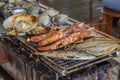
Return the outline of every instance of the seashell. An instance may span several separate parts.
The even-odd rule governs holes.
[[[27,13],[27,11],[23,8],[17,8],[11,11],[12,14],[16,14]]]
[[[24,1],[22,0],[15,0],[17,4],[18,3]]]
[[[67,21],[68,23],[68,16],[64,14],[60,14],[55,16],[52,18],[52,20],[53,24],[57,25],[61,25],[66,24]]]
[[[40,27],[41,26],[50,26],[51,24],[51,19],[48,15],[44,14],[41,14],[38,19]]]
[[[9,0],[9,3],[15,3],[16,0]]]
[[[24,1],[22,0],[9,0],[9,3],[18,3]]]
[[[6,18],[12,15],[11,12],[11,11],[15,6],[15,5],[11,3],[8,3],[6,4],[1,7],[1,11],[2,13],[1,14]]]
[[[31,30],[37,26],[38,24],[38,22],[35,16],[27,14],[16,14],[12,16],[11,16],[4,20],[3,25],[5,29],[12,30],[14,29],[18,32],[27,32]]]
[[[39,26],[37,27],[36,27],[29,32],[29,34],[43,34],[49,32],[46,28],[48,27],[43,27]]]
[[[28,13],[31,14],[39,14],[43,12],[41,8],[42,7],[37,6],[33,6],[28,8]]]
[[[6,4],[5,3],[5,2],[0,2],[0,7]]]
[[[31,2],[37,1],[35,0],[25,0]]]
[[[33,3],[28,2],[30,3],[25,3],[21,6],[24,8],[28,9],[28,8],[33,6]]]
[[[6,4],[2,7],[2,8],[6,10],[11,10],[16,6],[12,3],[8,3]]]
[[[52,17],[56,15],[59,14],[59,11],[56,10],[52,8],[48,8],[50,9],[46,9],[44,13],[45,14],[50,15],[48,16]]]

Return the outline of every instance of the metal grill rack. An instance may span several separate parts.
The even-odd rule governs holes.
[[[42,63],[48,67],[53,69],[55,72],[59,73],[59,75],[64,76],[65,76],[73,72],[80,70],[84,68],[86,68],[90,66],[94,65],[98,63],[100,63],[107,60],[111,59],[113,57],[109,54],[117,53],[115,52],[112,53],[95,58],[97,59],[87,61],[75,60],[68,60],[58,59],[46,57],[40,56],[39,57]],[[31,53],[35,54],[33,53],[38,51],[33,47],[29,45],[23,37],[17,36],[15,37],[8,37],[7,39],[17,45],[21,48],[25,48],[24,49],[26,52],[27,53],[30,55]],[[32,58],[35,59],[39,56],[34,55]]]

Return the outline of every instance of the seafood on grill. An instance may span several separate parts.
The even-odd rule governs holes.
[[[48,33],[50,29],[47,29],[47,27],[38,26],[36,27],[30,31],[29,30],[28,34],[33,35],[39,34],[39,35],[43,34]]]
[[[26,14],[28,12],[23,8],[16,8],[11,11],[11,12],[13,15],[16,14]]]
[[[17,14],[13,15],[4,20],[3,24],[4,28],[11,31],[11,30],[15,30],[17,34],[18,33],[22,33],[27,32],[31,30],[37,26],[38,24],[38,22],[35,16],[27,14]]]
[[[30,41],[35,42],[39,42],[39,41],[44,39],[48,37],[49,36],[55,32],[49,32],[51,33],[47,33],[42,35],[36,35],[31,37],[30,40]]]
[[[52,8],[49,8],[45,10],[44,13],[45,14],[51,17],[52,17],[59,14],[59,11],[56,10]]]
[[[52,18],[53,24],[58,25],[63,25],[67,23],[68,21],[68,16],[64,14],[58,14],[60,15],[56,15]]]
[[[36,35],[41,35],[51,32],[49,33],[56,31],[60,31],[67,28],[68,27],[70,26],[50,26],[48,27],[38,26],[36,27],[27,33],[31,35],[35,35],[38,34]],[[33,37],[34,37],[35,36],[33,36]]]
[[[35,42],[39,42],[39,41],[44,39],[57,32],[57,31],[61,31],[67,27],[69,26],[58,26],[60,27],[55,26],[52,26],[48,27],[37,27],[33,29],[29,32],[27,33],[31,35],[33,34],[35,36],[31,36],[30,41]],[[37,34],[39,35],[36,35]]]
[[[111,39],[110,38],[100,37],[94,37],[92,38],[87,40],[81,43],[77,44],[75,48],[77,50],[81,50],[79,51],[83,50],[82,51],[90,52],[92,54],[96,56],[99,56],[105,54],[110,53],[120,47],[119,46],[120,41]]]
[[[62,50],[54,50],[54,51],[40,52],[33,53],[36,55],[40,55],[48,57],[61,59],[72,60],[91,60],[96,58],[96,56],[90,54],[82,51],[66,50],[68,51]]]
[[[72,44],[80,40],[81,39],[86,38],[84,37],[89,37],[91,33],[94,33],[95,31],[95,29],[91,28],[89,29],[77,32],[75,32],[69,35],[62,38],[51,44],[46,46],[42,46],[41,48],[41,44],[38,48],[38,50],[41,51],[45,51],[57,49],[63,47],[67,45]],[[38,44],[39,46],[39,43]]]
[[[44,46],[52,43],[60,39],[73,33],[77,31],[84,30],[84,23],[79,23],[79,26],[78,24],[76,25],[75,25],[61,29],[58,31],[53,32],[53,33],[46,38],[42,40],[38,43],[38,46]]]
[[[51,20],[50,16],[49,16],[45,14],[41,14],[41,16],[40,14],[38,18],[39,26],[42,26],[47,27],[51,25]]]

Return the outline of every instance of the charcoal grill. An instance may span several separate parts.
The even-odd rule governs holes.
[[[116,53],[116,51],[112,52],[109,54],[103,55],[99,57],[98,57],[95,59],[87,61],[86,59],[86,61],[76,60],[67,60],[52,58],[46,57],[35,55],[33,54],[36,52],[38,52],[35,48],[30,45],[29,42],[28,43],[25,37],[17,36],[10,36],[5,38],[10,41],[16,45],[21,49],[21,48],[27,53],[30,55],[32,54],[33,56],[30,58],[34,59],[34,60],[39,58],[42,63],[46,66],[50,68],[51,68],[60,75],[63,76],[65,76],[73,72],[80,70],[84,68],[86,68],[90,66],[95,65],[98,63],[100,63],[104,61],[108,60],[112,58],[112,54]]]
[[[109,54],[98,57],[96,59],[87,61],[75,60],[68,60],[58,59],[46,57],[35,55],[34,54],[36,52],[38,52],[35,48],[30,45],[29,42],[26,41],[26,37],[18,36],[8,36],[6,37],[5,38],[5,39],[11,42],[17,46],[29,55],[32,55],[30,54],[34,55],[31,57],[34,61],[35,60],[39,58],[42,64],[46,66],[51,69],[53,69],[56,73],[57,78],[59,76],[57,75],[62,76],[67,76],[69,74],[82,69],[85,68],[89,67],[90,66],[95,65],[102,62],[112,59],[112,55],[110,55],[116,53],[116,51],[112,52]],[[77,22],[79,22],[71,18],[69,18],[69,21],[67,23],[71,25]],[[112,38],[114,38],[106,34],[99,31],[98,30],[98,34],[103,35],[103,36]],[[42,4],[39,5],[44,9],[50,8]]]
[[[84,68],[86,68],[90,66],[95,65],[98,63],[100,63],[104,61],[106,61],[112,58],[112,55],[110,55],[116,53],[116,51],[112,52],[109,54],[104,55],[96,58],[97,59],[87,61],[86,59],[86,61],[76,60],[67,60],[52,58],[46,57],[35,55],[34,54],[36,52],[38,52],[38,50],[37,50],[28,43],[26,39],[27,39],[26,37],[18,36],[9,36],[5,38],[10,41],[14,44],[18,46],[18,47],[24,51],[29,55],[30,55],[32,54],[34,56],[30,57],[35,60],[37,59],[41,59],[40,60],[43,64],[51,69],[52,69],[57,73],[58,73],[57,75],[65,76],[73,72],[80,70]],[[69,18],[69,21],[67,23],[70,25],[75,24],[73,23],[79,22],[71,18]],[[115,38],[99,31],[97,33],[100,35],[114,39],[112,38]],[[39,5],[40,5],[44,10],[50,8],[40,3]]]

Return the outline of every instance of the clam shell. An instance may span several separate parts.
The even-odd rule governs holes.
[[[59,11],[56,10],[52,8],[48,8],[50,9],[46,9],[44,13],[45,14],[50,15],[48,16],[52,17],[56,15],[59,14]]]
[[[42,13],[42,11],[41,7],[37,6],[33,6],[28,8],[28,13],[31,14],[37,14]]]
[[[5,29],[9,29],[10,30],[14,29],[19,32],[27,32],[31,30],[37,26],[38,24],[38,22],[35,16],[27,14],[15,14],[15,15],[8,17],[5,21],[4,19],[3,25]]]
[[[51,18],[47,15],[43,14],[41,15],[40,15],[38,19],[40,27],[41,26],[50,26],[51,24]]]
[[[28,9],[28,8],[33,6],[33,3],[26,3],[22,5],[22,7]]]
[[[52,20],[53,24],[57,25],[61,25],[66,24],[67,21],[68,23],[68,16],[64,14],[60,14],[55,16],[52,18]]]
[[[6,4],[4,2],[0,2],[0,7],[4,5]]]
[[[13,10],[12,9],[11,13],[14,14],[27,13],[27,11],[23,8],[17,8]]]

